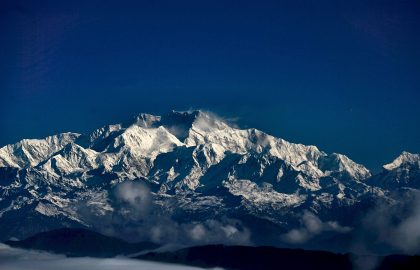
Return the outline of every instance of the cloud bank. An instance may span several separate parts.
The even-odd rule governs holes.
[[[160,263],[144,261],[125,258],[111,258],[107,259],[91,258],[86,257],[82,258],[66,258],[65,256],[52,254],[44,252],[28,251],[20,249],[12,248],[4,244],[0,244],[0,269],[5,270],[58,270],[72,270],[76,269],[81,270],[114,270],[118,269],[131,270],[145,269],[152,270],[197,270],[202,268]]]

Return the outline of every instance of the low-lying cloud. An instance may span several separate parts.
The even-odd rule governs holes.
[[[394,203],[386,202],[380,203],[366,214],[362,221],[361,227],[358,231],[358,236],[354,244],[354,249],[357,253],[360,249],[363,252],[376,252],[379,246],[384,247],[382,251],[386,253],[393,252],[412,254],[420,254],[420,192],[416,190],[411,190],[399,196]]]
[[[147,216],[150,212],[152,204],[152,199],[151,192],[147,185],[139,181],[126,181],[117,185],[115,189],[115,194],[117,199],[124,205],[126,210],[128,209],[133,218],[138,218]]]
[[[164,222],[161,218],[154,226],[150,228],[152,239],[152,241],[160,243],[173,243],[185,245],[223,244],[240,244],[245,245],[250,244],[250,232],[246,227],[245,228],[239,220],[223,218],[219,220],[211,219],[200,221],[196,221],[188,223],[181,223],[168,219]]]
[[[349,232],[352,228],[341,226],[337,221],[330,221],[324,222],[311,212],[307,210],[305,210],[302,215],[300,220],[301,224],[300,228],[290,230],[290,231],[282,235],[283,240],[289,243],[295,244],[299,244],[304,243],[309,240],[313,237],[320,234],[324,232],[331,231],[342,233]]]
[[[247,228],[243,227],[239,221],[230,219],[226,219],[221,221],[210,219],[200,223],[192,224],[188,224],[184,227],[190,239],[194,242],[201,244],[223,243],[228,244],[250,244],[250,232]]]
[[[98,204],[87,204],[83,203],[78,212],[87,223],[95,224],[95,229],[107,235],[111,235],[131,241],[150,241],[162,244],[194,245],[211,244],[250,244],[251,232],[238,220],[224,217],[195,220],[190,220],[186,218],[174,218],[171,212],[154,199],[154,195],[144,181],[138,180],[134,181],[126,181],[116,185],[108,197],[109,208],[114,210],[107,212],[102,212],[97,210]],[[101,219],[100,223],[94,222]]]
[[[72,270],[76,269],[81,270],[115,270],[119,269],[130,270],[146,269],[151,270],[192,270],[201,269],[201,268],[170,264],[144,261],[125,258],[111,258],[105,259],[84,257],[82,258],[68,258],[64,256],[44,252],[21,250],[23,249],[12,248],[4,244],[0,244],[0,269],[5,270],[25,270],[29,269],[34,270]]]

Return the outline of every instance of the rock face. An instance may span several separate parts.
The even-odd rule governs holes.
[[[309,210],[324,219],[335,220],[345,225],[351,225],[351,219],[346,213],[358,211],[368,202],[377,198],[387,198],[390,190],[401,188],[420,188],[419,155],[404,153],[390,164],[385,165],[382,173],[372,176],[368,169],[341,154],[328,154],[313,146],[291,143],[255,129],[239,129],[204,111],[174,112],[161,116],[141,114],[131,122],[103,127],[89,134],[64,133],[39,140],[25,140],[0,148],[0,222],[2,230],[1,240],[25,237],[38,232],[63,227],[86,227],[118,235],[114,227],[129,228],[133,224],[149,224],[140,233],[135,230],[129,232],[147,240],[157,240],[163,231],[155,226],[165,227],[162,217],[169,217],[167,226],[185,224],[193,232],[201,222],[205,222],[204,231],[211,231],[212,222],[219,222],[223,232],[238,230],[231,222],[245,223],[250,227],[262,224],[284,231],[297,224],[297,218],[302,211]],[[141,184],[140,189],[130,188],[124,193],[115,192],[116,188],[128,181]],[[127,212],[121,205],[130,206],[131,210]],[[200,227],[195,232],[200,235]]]

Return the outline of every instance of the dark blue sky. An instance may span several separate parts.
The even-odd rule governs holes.
[[[4,1],[0,2],[0,146],[24,138],[41,137],[63,131],[87,132],[108,123],[121,122],[140,112],[160,114],[175,109],[203,108],[227,117],[238,117],[239,125],[258,128],[290,141],[316,145],[326,152],[341,152],[373,169],[391,160],[403,150],[420,153],[420,1],[410,1],[219,1]]]

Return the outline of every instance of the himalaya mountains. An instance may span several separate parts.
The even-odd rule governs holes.
[[[253,244],[258,243],[278,243],[301,244],[324,235],[337,235],[350,233],[366,212],[380,202],[390,206],[398,204],[402,194],[409,197],[420,189],[420,155],[404,152],[391,163],[383,166],[383,171],[374,175],[365,167],[338,153],[328,154],[313,146],[291,143],[255,129],[241,129],[209,113],[201,111],[185,112],[174,111],[163,116],[141,114],[130,122],[102,127],[89,134],[64,133],[41,139],[28,139],[0,148],[0,214],[1,240],[26,237],[39,232],[64,227],[81,227],[128,239],[168,243],[172,242],[189,244],[218,243]]]

